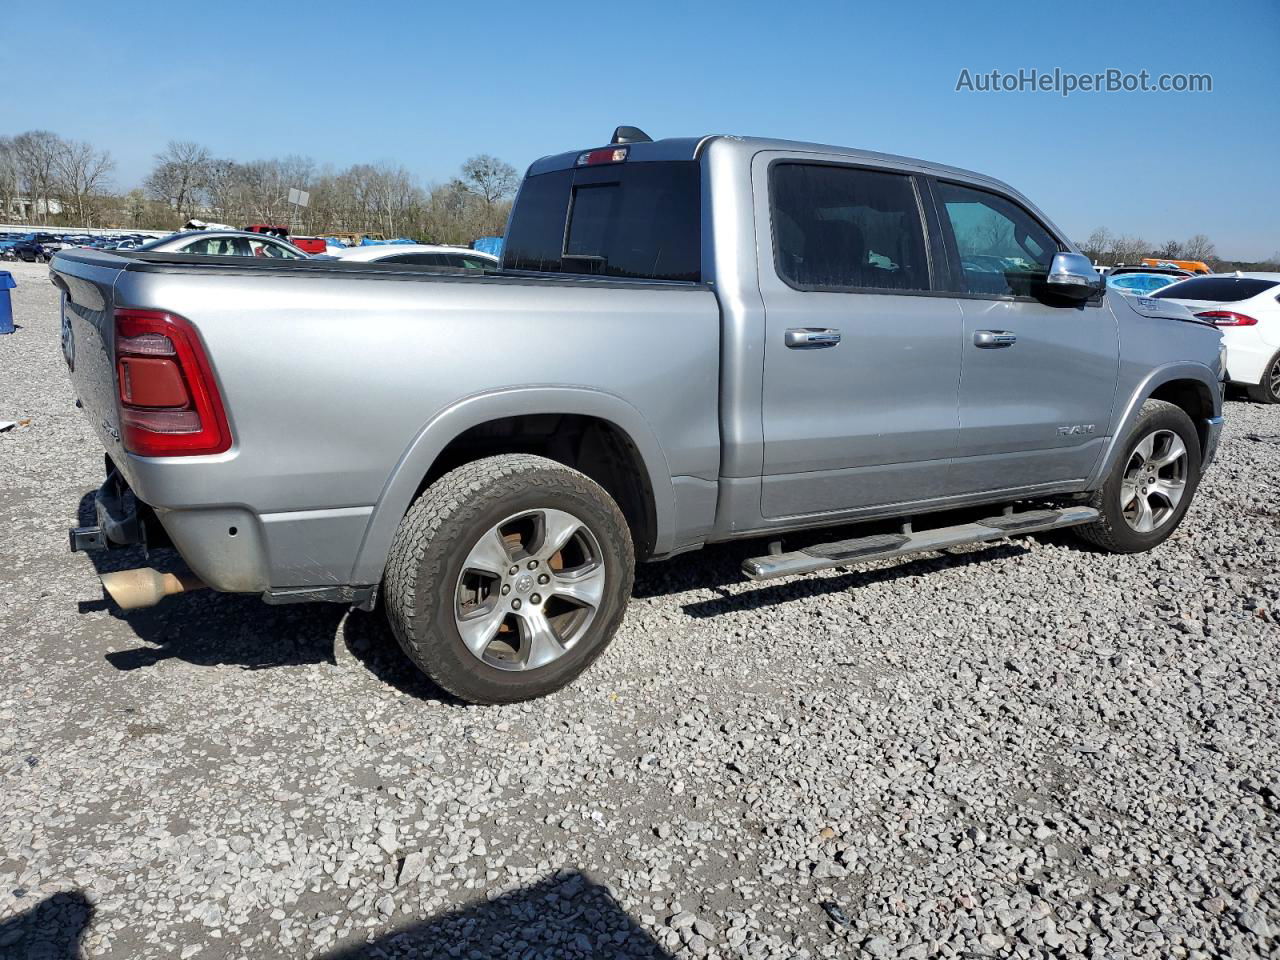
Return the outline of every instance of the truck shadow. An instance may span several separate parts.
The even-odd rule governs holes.
[[[30,958],[47,958],[59,960],[80,960],[85,956],[81,941],[94,916],[94,908],[80,891],[55,893],[24,912],[0,921],[0,960],[26,960]]]
[[[1001,543],[962,554],[944,553],[897,560],[894,566],[868,570],[834,568],[843,571],[838,576],[814,575],[784,581],[762,582],[750,589],[732,592],[723,587],[730,579],[702,585],[716,591],[720,596],[683,604],[681,608],[686,615],[700,620],[732,612],[747,611],[830,594],[850,591],[882,583],[1019,556],[1026,552],[1026,548],[1013,543]],[[737,581],[745,581],[736,563]],[[747,552],[741,558],[759,554]],[[655,595],[637,592],[637,596]],[[685,586],[686,591],[697,586]]]
[[[343,945],[324,953],[311,954],[322,960],[383,960],[451,956],[530,956],[540,958],[608,957],[629,960],[673,960],[673,955],[639,925],[604,887],[579,870],[568,869],[490,900],[482,900],[417,922],[401,923],[369,942]],[[27,910],[0,922],[0,960],[81,960],[87,955],[81,943],[94,918],[94,908],[80,890],[56,893]],[[145,918],[120,916],[129,928]]]
[[[372,942],[341,947],[322,956],[322,960],[389,960],[404,958],[457,956],[466,957],[528,956],[540,959],[595,957],[671,960],[673,956],[653,938],[620,906],[606,888],[578,870],[566,870],[490,901],[484,900],[384,934]]]
[[[81,604],[81,610],[105,610],[126,623],[147,646],[106,654],[107,660],[119,670],[141,669],[175,658],[199,666],[236,665],[249,670],[323,663],[335,664],[347,655],[359,661],[374,677],[413,697],[460,703],[425,677],[401,651],[379,611],[368,613],[326,603],[270,606],[254,596],[203,591],[172,597],[150,609],[124,611],[105,600]],[[943,552],[900,561],[892,566],[764,583],[730,591],[729,584],[746,584],[740,567],[744,559],[766,552],[766,541],[754,540],[713,545],[660,563],[638,565],[632,594],[640,599],[711,590],[718,595],[681,604],[688,617],[702,619],[843,592],[877,584],[1021,555],[1027,548],[1015,542],[998,543],[961,553]],[[173,550],[156,550],[145,560],[139,548],[88,554],[98,573],[149,564],[160,569],[182,569],[181,560]],[[821,530],[787,536],[788,551],[840,535],[841,531]],[[92,522],[92,496],[87,495],[81,505],[81,522]],[[1054,534],[1054,543],[1065,543],[1073,538]]]

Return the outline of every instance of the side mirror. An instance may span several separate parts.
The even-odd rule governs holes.
[[[1099,294],[1104,290],[1105,280],[1095,269],[1087,257],[1079,253],[1061,252],[1054,255],[1046,280],[1048,292],[1074,301],[1084,301]]]

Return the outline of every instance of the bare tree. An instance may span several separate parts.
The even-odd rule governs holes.
[[[1206,236],[1202,234],[1197,234],[1190,237],[1181,249],[1184,255],[1181,259],[1207,261],[1215,260],[1217,256],[1215,244]]]
[[[1184,251],[1183,244],[1176,240],[1169,240],[1160,248],[1154,252],[1154,256],[1160,259],[1173,260],[1184,259]]]
[[[19,189],[32,203],[32,214],[35,221],[52,213],[56,161],[62,147],[62,139],[50,131],[37,130],[19,134],[13,138],[12,144],[17,167]]]
[[[17,159],[12,137],[0,137],[0,219],[6,219],[13,215],[13,200],[19,196],[19,179]]]
[[[480,154],[470,158],[463,163],[461,180],[467,190],[481,198],[486,206],[492,208],[495,203],[512,195],[519,183],[517,171],[513,166],[487,154]]]
[[[1081,246],[1082,252],[1096,263],[1104,259],[1108,254],[1113,239],[1109,230],[1104,227],[1099,227],[1094,229],[1087,239]]]
[[[1130,235],[1122,235],[1113,239],[1109,252],[1110,258],[1114,264],[1134,264],[1138,263],[1147,256],[1150,248],[1148,243],[1142,238]]]
[[[190,141],[170,141],[165,151],[156,155],[156,165],[146,180],[145,187],[152,196],[169,204],[178,214],[179,218],[185,220],[195,213],[209,184],[213,159],[205,147]]]
[[[54,170],[55,186],[66,206],[78,224],[90,226],[95,218],[94,203],[103,194],[107,179],[115,165],[108,152],[96,150],[90,143],[79,141],[63,141],[55,159]]]

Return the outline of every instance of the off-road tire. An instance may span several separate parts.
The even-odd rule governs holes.
[[[389,554],[384,580],[385,611],[393,632],[406,655],[441,688],[464,701],[480,704],[510,703],[541,697],[569,684],[593,663],[611,641],[625,613],[634,575],[634,554],[629,529],[619,507],[602,487],[580,472],[543,457],[517,454],[483,458],[450,471],[430,485],[416,500],[400,524]],[[589,631],[556,661],[536,669],[509,672],[481,661],[464,646],[454,619],[455,595],[463,561],[478,538],[492,526],[523,510],[554,509],[570,511],[587,525],[600,545],[606,572],[605,595]]]
[[[1087,504],[1098,510],[1100,517],[1098,521],[1073,528],[1076,534],[1086,541],[1108,552],[1125,554],[1148,551],[1159,545],[1177,529],[1193,499],[1199,483],[1201,471],[1200,441],[1193,423],[1186,413],[1174,404],[1158,400],[1148,400],[1143,405],[1136,419],[1124,436],[1120,452],[1102,486]],[[1187,468],[1186,490],[1169,520],[1150,533],[1142,533],[1133,529],[1123,517],[1120,500],[1120,488],[1126,467],[1140,441],[1158,430],[1171,430],[1181,438],[1186,447],[1188,461]]]
[[[1251,401],[1258,403],[1265,403],[1269,404],[1280,403],[1280,390],[1273,389],[1271,378],[1276,368],[1280,363],[1280,351],[1266,363],[1261,382],[1256,385],[1246,385],[1246,391]]]

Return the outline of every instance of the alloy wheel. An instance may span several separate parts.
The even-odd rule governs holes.
[[[556,509],[541,509],[514,515],[493,526],[475,543],[464,562],[455,591],[454,620],[460,636],[471,654],[490,666],[509,671],[533,670],[549,665],[567,653],[584,636],[596,618],[605,595],[606,571],[598,540],[582,520],[568,512]]]
[[[1156,430],[1144,437],[1131,454],[1121,482],[1120,495],[1121,512],[1129,527],[1139,533],[1152,533],[1170,521],[1186,493],[1188,473],[1188,453],[1182,438],[1172,430]]]

